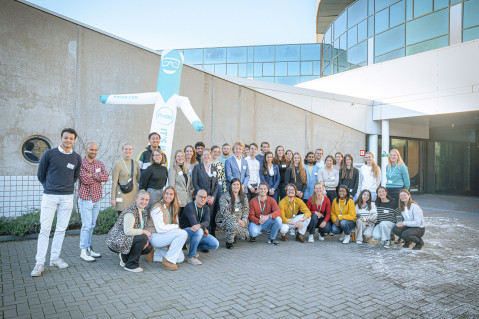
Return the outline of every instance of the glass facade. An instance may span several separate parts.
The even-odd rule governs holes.
[[[321,44],[317,43],[301,44],[277,45],[234,47],[188,49],[180,50],[184,55],[186,63],[194,65],[206,71],[233,76],[248,78],[270,82],[291,85],[295,85],[299,83],[319,78],[321,67]]]
[[[462,6],[462,42],[479,38],[479,0],[358,0],[345,9],[331,24],[324,34],[322,52],[323,56],[321,76],[331,75],[343,71],[366,65],[368,60],[368,56],[372,56],[370,63],[377,63],[397,58],[443,47],[449,45],[450,13],[450,7],[454,5]],[[372,41],[373,45],[368,48],[367,41]]]

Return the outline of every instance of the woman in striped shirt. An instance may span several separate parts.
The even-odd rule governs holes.
[[[378,196],[376,200],[377,214],[376,226],[374,227],[373,236],[374,239],[379,241],[385,248],[390,248],[391,244],[391,232],[397,222],[402,221],[402,217],[398,210],[398,204],[392,197],[388,195],[387,190],[384,186],[380,186],[377,190],[377,194]]]

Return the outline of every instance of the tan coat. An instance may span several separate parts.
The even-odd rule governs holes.
[[[139,165],[137,161],[133,159],[133,181],[134,187],[132,191],[127,194],[123,194],[120,189],[119,184],[123,185],[127,184],[129,177],[128,173],[131,167],[131,163],[132,159],[125,161],[125,165],[121,158],[120,160],[116,161],[113,167],[112,174],[112,183],[111,200],[116,200],[116,208],[118,211],[122,211],[129,207],[135,200],[139,190],[138,184],[140,179],[141,174]],[[128,167],[128,171],[127,171],[126,167]]]
[[[168,172],[168,181],[169,185],[175,187],[180,205],[180,207],[185,207],[188,203],[192,201],[191,193],[192,187],[191,177],[188,178],[188,183],[186,183],[184,176],[173,167],[174,165],[171,166]]]

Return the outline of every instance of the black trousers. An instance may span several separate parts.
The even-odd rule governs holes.
[[[390,196],[399,203],[399,194],[400,192],[403,188],[402,187],[398,188],[394,187],[386,187],[388,195]]]
[[[326,191],[327,195],[327,196],[330,201],[330,202],[332,206],[333,200],[337,197],[337,193],[336,190],[328,190]]]
[[[420,237],[423,237],[425,233],[425,227],[422,228],[418,227],[406,227],[408,226],[401,227],[397,227],[395,226],[392,230],[393,233],[401,238],[407,242],[413,242],[417,244],[422,244],[423,242],[422,238]]]
[[[327,222],[324,228],[320,228],[319,225],[324,221],[324,217],[322,218],[318,218],[317,214],[312,213],[311,218],[311,220],[308,226],[307,230],[311,235],[314,234],[316,228],[320,229],[319,230],[319,233],[323,236],[331,231],[332,226],[330,221]]]
[[[133,241],[132,246],[128,254],[121,254],[122,259],[125,263],[125,267],[130,269],[134,269],[139,267],[139,260],[141,255],[147,254],[151,252],[152,248],[151,244],[149,244],[148,238],[146,234],[141,234],[143,235],[138,235],[133,237]],[[148,246],[144,249],[142,248],[148,243]]]

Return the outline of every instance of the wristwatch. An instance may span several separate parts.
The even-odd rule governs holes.
[[[272,215],[270,214],[268,214],[269,218],[273,219],[272,218]]]

